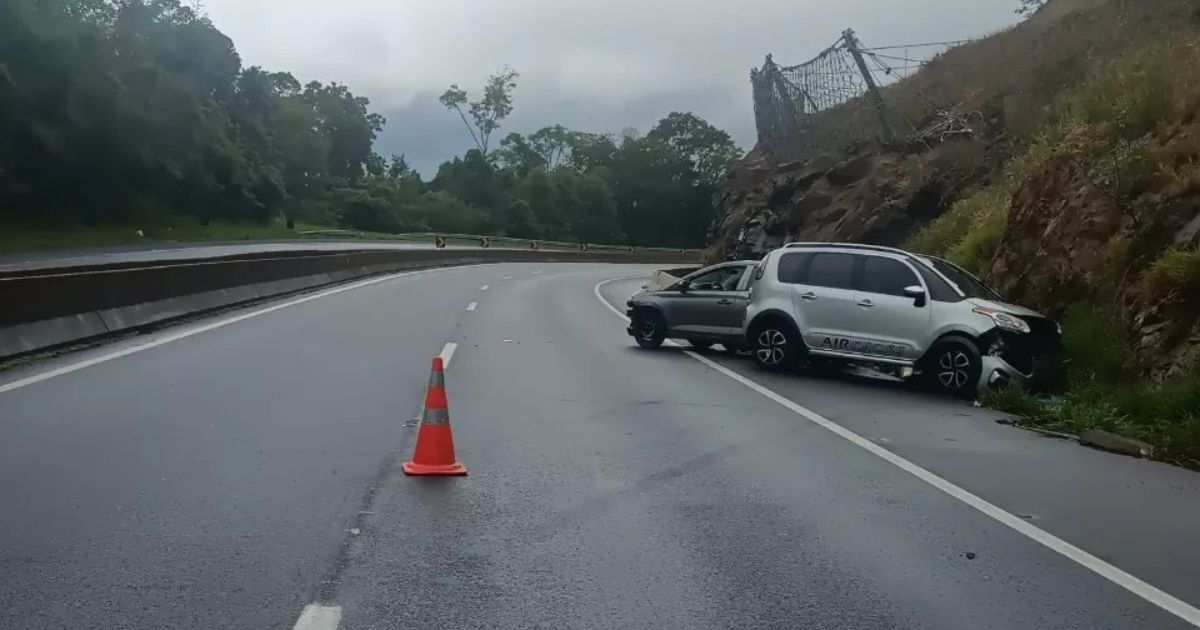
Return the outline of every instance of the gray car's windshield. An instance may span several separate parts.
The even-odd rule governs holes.
[[[948,281],[967,297],[1001,301],[1002,299],[1000,295],[963,269],[940,259],[925,257],[919,259],[938,272]]]

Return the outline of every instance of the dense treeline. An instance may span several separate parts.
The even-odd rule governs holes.
[[[443,164],[427,183],[397,155],[387,161],[373,151],[374,140],[386,121],[370,110],[368,101],[338,84],[302,83],[290,74],[243,66],[232,42],[201,15],[176,0],[0,0],[0,222],[7,224],[113,224],[223,220],[266,222],[283,218],[390,233],[428,230],[655,245],[699,246],[716,212],[713,193],[738,153],[728,135],[690,114],[671,113],[643,137],[631,132],[619,137],[579,133],[555,125],[526,136],[510,133],[489,153],[487,143]],[[489,135],[510,110],[516,73],[508,74],[499,115],[485,122]]]

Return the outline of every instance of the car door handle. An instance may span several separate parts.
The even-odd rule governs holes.
[[[875,306],[873,302],[868,299],[864,299],[857,302],[856,304],[861,307],[866,308],[872,308]]]
[[[818,297],[814,292],[808,292],[800,295],[801,299],[811,301],[818,299]]]
[[[717,301],[717,305],[721,305],[728,306],[733,305],[734,302],[730,299],[721,299]]]

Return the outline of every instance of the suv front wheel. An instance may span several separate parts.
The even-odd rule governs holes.
[[[982,373],[982,364],[980,352],[974,343],[964,338],[950,337],[937,342],[927,356],[923,370],[930,385],[944,392],[959,396],[974,396]]]
[[[800,337],[794,328],[778,320],[771,320],[754,326],[749,337],[750,349],[755,362],[760,368],[771,371],[782,371],[795,365],[802,350]]]

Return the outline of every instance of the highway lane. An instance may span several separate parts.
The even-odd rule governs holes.
[[[395,477],[385,485],[328,603],[342,608],[343,627],[361,629],[405,627],[520,628],[674,627],[679,628],[1183,628],[1187,624],[1066,558],[1034,542],[678,351],[644,352],[634,348],[617,317],[587,300],[592,286],[613,272],[591,270],[522,279],[489,296],[457,332],[460,351],[447,379],[460,458],[472,469],[469,479],[415,480]]]
[[[1004,414],[898,383],[845,375],[770,374],[757,369],[748,358],[733,358],[719,351],[703,355],[781,394],[937,474],[947,478],[1007,510],[1191,602],[1200,602],[1200,516],[1200,474],[1166,464],[1115,455],[996,423]],[[639,278],[606,283],[601,290],[609,302],[620,304],[643,284]]]
[[[1190,628],[1161,609],[677,350],[640,352],[592,292],[597,282],[646,269],[603,265],[493,265],[410,275],[306,302],[0,394],[0,627],[289,628],[313,601],[341,612],[341,628],[509,627],[1132,628]],[[1056,468],[1041,469],[1049,449],[1091,453],[1000,426],[957,403],[860,383],[763,376],[732,360],[730,366],[1010,510],[1029,509],[1033,521],[1125,567],[1179,596],[1198,603],[1189,583],[1195,539],[1180,535],[1196,504],[1196,481],[1101,454],[1070,456]],[[429,359],[449,342],[458,344],[447,374],[456,443],[470,477],[438,480],[403,478],[394,464],[408,453]],[[1090,476],[1125,489],[1110,514],[1098,502],[1062,500]],[[158,333],[0,375],[0,384],[163,336]],[[1168,514],[1136,529],[1123,509],[1140,496],[1140,511]],[[611,298],[622,299],[639,281],[604,285]],[[1019,467],[1005,483],[1004,458]],[[1161,552],[1169,543],[1179,554],[1175,564]]]
[[[485,282],[496,284],[522,266],[485,265],[406,276],[304,303],[0,394],[0,607],[0,628],[289,628],[330,570],[379,471],[388,469],[422,397],[430,357],[440,351],[465,314],[463,308]],[[4,373],[0,382],[9,382],[181,332],[176,328]]]

